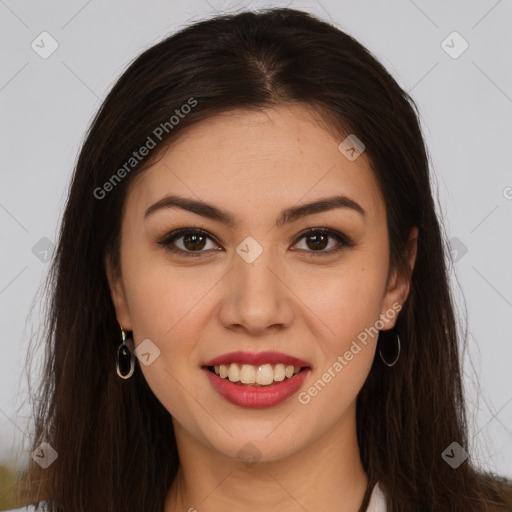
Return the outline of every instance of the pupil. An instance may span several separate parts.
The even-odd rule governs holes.
[[[312,248],[308,242],[309,247],[313,249],[321,249],[325,248],[327,244],[326,245],[327,236],[323,234],[313,234],[308,237],[309,240],[313,239],[317,241],[313,243],[313,247]],[[319,238],[323,238],[323,239],[320,244],[318,246]]]
[[[188,235],[184,237],[184,245],[185,245],[187,249],[192,250],[197,249],[201,249],[204,247],[205,241],[204,237],[200,235],[192,234],[193,235]],[[198,246],[197,244],[199,238],[202,238],[202,245]],[[191,241],[191,244],[189,244],[189,241]]]

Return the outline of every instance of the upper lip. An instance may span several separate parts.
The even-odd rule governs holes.
[[[204,366],[218,366],[222,364],[238,363],[258,366],[264,364],[277,364],[281,363],[295,366],[296,367],[311,367],[310,363],[301,359],[284,353],[273,351],[266,351],[258,353],[254,353],[241,351],[236,351],[221,355],[210,360],[205,363]]]

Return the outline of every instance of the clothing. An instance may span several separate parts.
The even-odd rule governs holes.
[[[366,512],[386,512],[387,507],[386,506],[386,500],[381,488],[380,487],[378,481],[375,485],[371,495],[370,501]]]
[[[374,486],[368,506],[368,507],[366,512],[386,512],[386,502],[385,497],[378,483]],[[28,506],[15,509],[11,509],[5,512],[35,512],[35,505],[28,505]]]
[[[27,506],[15,509],[9,509],[4,512],[34,512],[35,510],[35,506],[33,505],[29,505]]]

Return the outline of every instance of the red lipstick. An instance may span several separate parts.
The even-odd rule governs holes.
[[[204,363],[204,366],[217,366],[223,364],[237,363],[242,364],[248,364],[257,366],[268,363],[269,364],[276,364],[281,363],[298,367],[311,367],[311,364],[301,359],[284,353],[273,351],[268,351],[257,353],[253,353],[241,351],[237,351],[221,355]]]
[[[311,371],[311,365],[306,361],[280,352],[270,351],[255,353],[236,351],[219,356],[206,362],[203,369],[210,384],[216,392],[229,402],[240,407],[253,408],[263,408],[275,406],[285,401],[298,391]],[[258,366],[265,364],[284,364],[303,368],[300,372],[285,380],[264,386],[236,383],[230,381],[217,375],[208,369],[209,367],[232,364],[230,363],[247,364]]]

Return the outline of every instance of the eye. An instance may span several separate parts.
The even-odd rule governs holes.
[[[324,228],[312,228],[301,234],[299,241],[305,238],[305,243],[306,249],[298,248],[301,250],[312,253],[311,256],[320,256],[329,255],[340,251],[345,247],[354,247],[354,242],[345,235],[337,231]],[[333,239],[338,243],[333,245],[335,247],[328,250],[323,250],[329,246],[328,240],[329,238]]]
[[[222,249],[215,242],[209,233],[200,229],[183,228],[165,235],[157,240],[157,244],[162,246],[169,252],[188,257],[197,257],[208,251],[221,251]],[[306,239],[306,248],[299,248],[299,250],[310,253],[310,256],[320,256],[333,254],[341,250],[345,247],[354,247],[354,242],[345,235],[339,232],[325,228],[313,228],[302,233],[297,240]],[[328,239],[334,239],[337,243],[328,250],[323,250],[329,246]],[[208,241],[213,242],[213,247],[207,247]],[[296,246],[297,242],[293,245]]]
[[[213,240],[211,236],[205,231],[198,229],[183,228],[172,232],[157,240],[158,244],[164,247],[167,251],[188,257],[189,256],[196,257],[207,251],[202,249],[204,249],[207,244],[206,240]],[[223,250],[219,248],[213,250]],[[182,247],[181,249],[178,244]]]

